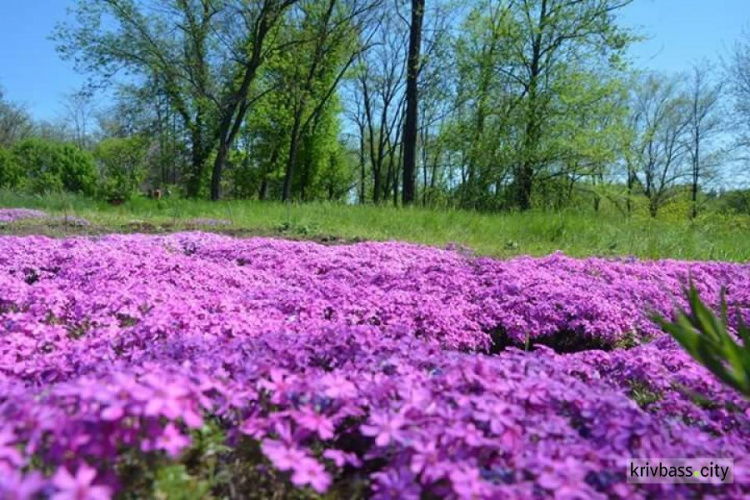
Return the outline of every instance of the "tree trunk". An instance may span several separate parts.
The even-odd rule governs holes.
[[[381,173],[380,169],[373,169],[373,201],[376,205],[380,202],[381,196]]]
[[[365,156],[365,144],[364,127],[360,125],[360,144],[359,151],[360,175],[359,198],[359,203],[363,205],[366,201],[365,184],[366,171]]]
[[[697,217],[698,209],[698,205],[697,201],[700,176],[700,135],[699,131],[696,131],[694,141],[694,152],[692,170],[691,201],[691,219],[695,219]]]
[[[420,55],[422,24],[425,0],[412,0],[410,34],[408,60],[407,66],[408,70],[406,85],[406,100],[405,119],[403,133],[403,142],[404,146],[403,157],[402,203],[405,205],[413,203],[415,198],[416,162],[416,152],[418,132],[418,90],[417,86],[420,66]]]
[[[533,167],[531,162],[525,159],[519,170],[517,184],[517,203],[520,210],[525,211],[531,209],[531,196],[533,181]]]
[[[540,8],[538,25],[540,28],[534,36],[532,43],[532,55],[529,67],[528,106],[528,111],[523,148],[524,157],[519,168],[517,182],[517,203],[520,210],[524,211],[531,208],[531,197],[534,171],[536,166],[540,132],[538,84],[541,76],[541,65],[543,32],[541,28],[545,25],[547,18],[547,0],[542,0]]]
[[[249,107],[248,96],[251,85],[255,79],[258,69],[262,62],[262,51],[265,38],[280,13],[275,11],[278,6],[274,5],[273,9],[265,5],[255,24],[255,37],[253,41],[252,51],[250,59],[245,63],[241,82],[238,89],[229,95],[226,103],[223,108],[222,119],[219,125],[217,134],[219,143],[219,147],[213,167],[211,183],[211,199],[215,201],[219,199],[222,170],[230,149],[247,113]],[[282,10],[292,3],[288,3],[280,7]]]
[[[220,190],[221,180],[221,173],[229,151],[226,143],[222,141],[219,146],[215,160],[214,165],[211,182],[211,200],[215,201],[220,199],[221,194]]]
[[[649,200],[649,211],[650,215],[652,218],[656,218],[658,212],[659,206],[658,200],[655,198],[653,198]]]
[[[301,123],[301,117],[299,112],[295,116],[294,124],[291,133],[291,140],[289,153],[284,180],[282,195],[282,202],[290,201],[291,197],[292,178],[294,173],[294,169],[297,159],[299,144],[299,130]]]
[[[263,167],[261,174],[261,182],[259,190],[259,200],[262,201],[266,200],[268,191],[268,176],[274,165],[275,165],[279,155],[279,146],[280,145],[276,144],[273,149],[269,160],[267,164],[263,163],[261,165],[269,165]]]
[[[187,194],[188,198],[197,198],[200,194],[201,183],[202,181],[205,158],[202,136],[200,129],[197,125],[191,133],[191,174],[187,184]]]

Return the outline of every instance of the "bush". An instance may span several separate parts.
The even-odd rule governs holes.
[[[10,151],[0,147],[0,188],[15,188],[19,183],[22,175],[17,163],[13,155]]]
[[[57,146],[56,152],[60,166],[60,172],[63,188],[67,191],[89,195],[93,195],[95,190],[96,180],[96,171],[94,161],[91,154],[71,144],[63,144]]]
[[[92,156],[88,153],[71,144],[61,143],[35,138],[18,142],[13,149],[13,155],[20,171],[25,173],[25,185],[32,191],[36,193],[45,193],[65,190],[70,192],[91,195],[94,191],[96,180],[96,175]]]
[[[94,151],[94,157],[98,165],[100,174],[97,189],[97,196],[107,200],[128,200],[136,192],[143,181],[146,173],[145,163],[147,151],[147,142],[138,136],[128,138],[111,138],[101,141]]]

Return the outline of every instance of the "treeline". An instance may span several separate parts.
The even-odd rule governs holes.
[[[337,200],[362,203],[415,203],[485,210],[507,210],[587,204],[597,211],[604,202],[627,214],[638,205],[654,216],[673,199],[688,200],[690,217],[698,214],[710,190],[731,185],[731,177],[743,168],[750,123],[750,36],[740,41],[720,65],[702,61],[678,76],[640,72],[629,63],[628,50],[641,36],[624,28],[616,16],[631,0],[474,0],[469,3],[375,0],[80,0],[73,14],[53,33],[61,55],[91,77],[88,88],[67,100],[64,126],[34,123],[22,109],[0,98],[0,186],[72,190],[116,200],[155,188],[191,197],[285,200]],[[116,97],[109,107],[94,110],[92,94],[103,87]]]

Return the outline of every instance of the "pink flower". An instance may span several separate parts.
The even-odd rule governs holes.
[[[23,459],[21,455],[14,445],[15,435],[11,429],[3,428],[0,432],[0,462],[4,460],[10,463],[10,465],[19,466],[23,463]]]
[[[304,428],[317,433],[321,439],[331,439],[334,435],[334,425],[330,418],[324,415],[320,414],[309,408],[305,408],[304,410],[295,416],[295,420]]]
[[[3,471],[0,475],[0,497],[4,500],[30,500],[34,498],[43,487],[45,482],[39,472],[32,472],[24,476],[20,471],[9,471]]]
[[[356,396],[357,392],[356,386],[346,378],[335,374],[327,374],[320,380],[326,388],[323,393],[328,397],[333,398],[351,398]]]
[[[189,400],[190,392],[189,390],[175,383],[165,383],[159,376],[150,374],[142,379],[149,384],[149,388],[141,391],[139,395],[141,399],[145,399],[146,403],[144,409],[144,414],[148,416],[163,416],[173,420],[181,417],[188,426],[196,429],[202,425],[202,418],[192,409],[192,404]]]
[[[292,469],[298,463],[308,457],[302,450],[275,440],[264,440],[261,445],[261,449],[265,455],[274,465],[277,469],[284,471]]]
[[[370,424],[361,425],[362,434],[366,436],[375,437],[375,443],[379,446],[386,446],[393,440],[398,440],[402,433],[400,430],[406,422],[400,414],[373,413],[369,419]]]
[[[334,462],[337,467],[343,467],[348,464],[357,467],[361,467],[361,462],[356,454],[344,452],[340,450],[332,449],[327,449],[323,454],[324,457],[329,459]]]
[[[396,498],[406,500],[419,500],[421,491],[420,486],[416,483],[414,474],[406,468],[395,469],[391,468],[383,472],[378,472],[371,474],[375,481],[373,485],[374,494],[372,498],[375,500],[388,500]]]
[[[265,419],[258,417],[252,416],[248,418],[240,425],[239,429],[242,433],[252,437],[257,440],[259,440],[266,436],[266,423]]]
[[[537,479],[538,484],[552,493],[556,499],[565,500],[570,500],[590,497],[592,493],[585,480],[587,472],[586,466],[578,460],[572,457],[567,457],[561,462],[548,462],[543,472],[540,473]]]
[[[481,478],[478,470],[473,467],[463,466],[453,470],[450,474],[450,478],[453,485],[453,489],[459,498],[464,499],[484,498],[487,494],[489,490],[489,485],[484,482]]]
[[[298,486],[310,486],[316,491],[323,494],[329,487],[331,482],[331,478],[322,465],[314,459],[305,457],[294,464],[293,468],[292,483]]]
[[[97,474],[96,470],[83,463],[79,467],[75,476],[72,476],[65,467],[60,467],[54,477],[52,483],[58,490],[51,498],[51,500],[109,500],[111,497],[111,489],[105,486],[95,486],[92,484]]]
[[[125,412],[125,405],[116,402],[106,407],[102,410],[101,415],[102,420],[109,421],[113,421],[118,420],[124,416]]]
[[[422,478],[427,482],[431,482],[435,481],[443,476],[445,472],[439,465],[440,461],[439,451],[436,442],[431,439],[422,443],[415,443],[413,447],[415,451],[411,458],[410,465],[410,470],[415,474],[422,474]]]
[[[174,458],[178,457],[185,448],[190,445],[190,439],[182,434],[174,424],[170,423],[164,428],[162,434],[156,439],[156,448],[166,451],[168,455]]]

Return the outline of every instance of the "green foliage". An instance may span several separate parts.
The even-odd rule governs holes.
[[[739,214],[750,215],[750,190],[734,190],[722,194],[718,200],[718,207],[721,212],[729,214]]]
[[[18,142],[13,149],[13,153],[19,168],[23,173],[25,186],[34,193],[41,193],[65,191],[87,195],[91,195],[95,192],[96,174],[93,158],[91,154],[71,144],[63,143],[36,138],[31,138]]]
[[[158,469],[154,483],[154,496],[156,499],[195,500],[206,498],[210,492],[211,488],[211,484],[207,481],[195,477],[189,474],[186,468],[183,464],[168,464]]]
[[[654,404],[662,399],[662,394],[653,390],[648,384],[642,381],[632,381],[630,385],[630,390],[629,395],[641,408],[645,409],[650,405]]]
[[[143,181],[146,173],[146,167],[145,163],[148,143],[142,138],[136,136],[128,138],[111,138],[101,141],[94,150],[94,156],[99,168],[99,176],[97,190],[97,194],[100,198],[108,200],[128,200],[136,192]]]
[[[22,172],[11,151],[0,147],[0,188],[13,188],[17,187],[21,180],[22,176]]]
[[[662,317],[655,315],[654,320],[666,331],[672,335],[694,359],[703,365],[724,383],[750,398],[750,331],[738,315],[739,323],[737,330],[740,342],[736,338],[728,329],[726,300],[723,293],[721,300],[721,314],[719,318],[702,302],[696,289],[692,284],[686,292],[689,303],[689,311],[680,311],[675,321],[669,321]]]
[[[533,195],[534,185],[556,177],[573,180],[587,178],[601,182],[622,149],[627,136],[625,76],[621,55],[634,36],[617,25],[610,14],[623,4],[607,0],[595,2],[532,1],[507,4],[489,0],[474,5],[463,23],[462,34],[455,43],[456,77],[456,110],[443,129],[450,157],[460,162],[462,181],[458,194],[462,207],[494,210],[516,206],[525,209]],[[536,195],[535,206],[543,206]],[[555,195],[567,195],[570,191],[564,190]]]
[[[57,145],[58,150],[57,154],[60,165],[60,173],[63,189],[69,192],[91,195],[95,192],[96,172],[93,159],[90,153],[70,144]]]
[[[348,10],[341,4],[330,10],[328,2],[299,2],[301,16],[288,18],[275,36],[288,42],[298,39],[304,41],[295,45],[295,51],[273,51],[266,62],[259,80],[258,92],[264,95],[253,107],[246,121],[242,141],[244,149],[235,154],[233,176],[235,196],[277,198],[281,196],[281,184],[291,163],[291,190],[294,197],[304,200],[324,199],[329,200],[343,199],[351,184],[351,167],[345,160],[344,149],[339,139],[341,131],[341,106],[335,90],[338,78],[352,49],[357,47],[351,19],[345,21]]]
[[[39,139],[27,139],[16,144],[13,149],[13,153],[20,168],[24,173],[26,187],[35,193],[58,192],[62,190],[62,182],[55,152],[56,147],[53,143]]]

